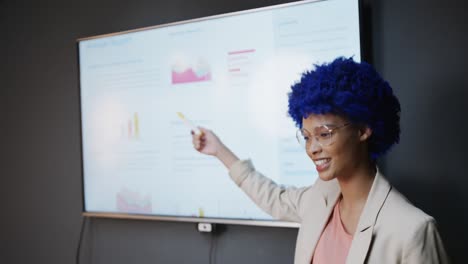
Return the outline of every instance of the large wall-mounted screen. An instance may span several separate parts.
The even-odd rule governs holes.
[[[232,181],[222,163],[212,157],[200,154],[192,147],[190,131],[175,113],[180,112],[196,124],[213,130],[240,158],[251,158],[257,169],[280,184],[299,186],[311,185],[317,177],[314,166],[296,140],[295,135],[297,129],[287,114],[287,94],[291,86],[305,70],[312,69],[314,64],[330,61],[339,56],[353,57],[357,61],[361,60],[359,0],[328,0],[299,2],[187,21],[118,33],[78,39],[81,105],[84,213],[93,215],[141,217],[153,217],[157,219],[192,221],[230,222],[252,224],[283,225],[260,210]]]

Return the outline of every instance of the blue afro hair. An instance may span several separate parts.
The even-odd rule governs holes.
[[[400,118],[400,105],[390,86],[376,71],[371,65],[365,62],[357,63],[351,58],[339,57],[332,62],[320,65],[316,65],[314,70],[304,72],[299,82],[291,86],[292,90],[289,94],[289,108],[288,112],[298,127],[302,127],[302,119],[307,117],[311,114],[336,114],[346,118],[355,124],[366,125],[374,131],[369,139],[369,150],[370,158],[374,160],[388,151],[395,143],[399,142],[400,128],[399,122]]]

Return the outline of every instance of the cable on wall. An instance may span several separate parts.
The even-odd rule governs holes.
[[[81,247],[83,236],[87,221],[88,217],[84,216],[83,215],[81,222],[80,233],[77,247],[76,254],[76,264],[80,264]]]

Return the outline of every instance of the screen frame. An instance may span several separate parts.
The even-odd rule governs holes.
[[[155,29],[216,19],[264,11],[317,2],[323,2],[328,0],[306,0],[269,6],[209,16],[186,20],[122,31],[80,38],[76,39],[76,44],[78,83],[79,113],[79,118],[80,122],[79,127],[80,144],[81,180],[82,208],[81,214],[83,217],[104,218],[136,220],[149,220],[179,222],[222,224],[272,227],[295,228],[299,228],[301,223],[277,220],[272,220],[224,218],[198,217],[176,216],[138,214],[132,213],[115,213],[87,211],[85,207],[84,167],[83,146],[83,133],[82,128],[83,124],[82,113],[80,67],[79,44],[82,41],[102,38]],[[368,23],[363,22],[369,22],[370,16],[363,5],[363,0],[358,0],[359,33],[361,61],[365,61],[370,62],[371,40],[370,32]]]

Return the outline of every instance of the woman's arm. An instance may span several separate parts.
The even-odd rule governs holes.
[[[256,203],[260,208],[276,219],[297,222],[301,222],[300,206],[303,195],[310,187],[297,188],[293,187],[285,187],[277,184],[269,178],[264,176],[256,170],[250,160],[242,160],[236,162],[233,164],[229,173],[234,182],[248,195],[250,199]]]
[[[415,263],[440,264],[448,264],[449,260],[440,236],[436,226],[435,220],[431,218],[422,225],[415,233],[412,240],[409,245],[405,255],[402,263],[407,264]]]
[[[227,147],[220,140],[211,130],[199,127],[203,134],[199,135],[192,133],[193,137],[193,144],[196,150],[201,153],[214,156],[220,160],[228,170],[233,181],[262,209],[269,214],[278,219],[291,221],[300,222],[299,206],[302,195],[307,188],[296,188],[290,187],[286,188],[277,184],[270,179],[257,172],[250,161],[241,160]]]

